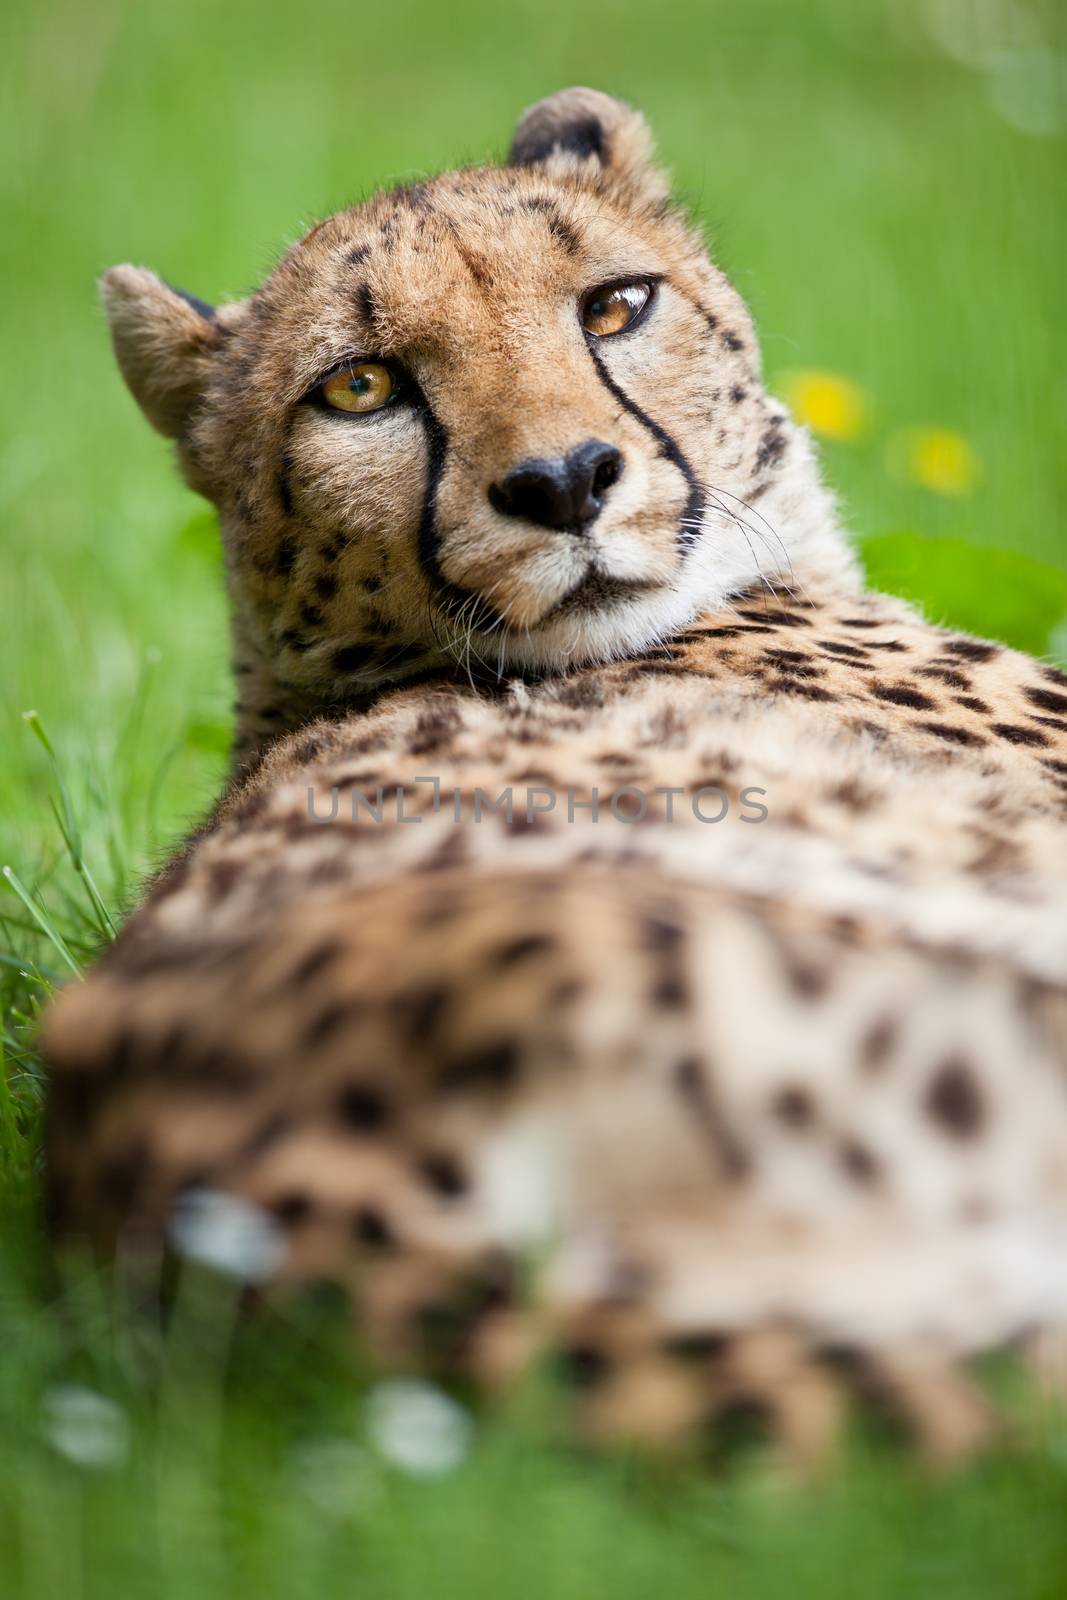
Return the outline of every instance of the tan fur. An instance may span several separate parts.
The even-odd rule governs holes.
[[[53,1081],[48,1160],[54,1221],[110,1250],[158,1237],[183,1189],[231,1189],[272,1213],[286,1233],[286,1281],[332,1274],[351,1287],[364,1335],[383,1357],[506,1381],[548,1342],[566,1353],[588,1436],[681,1440],[709,1416],[757,1399],[802,1466],[825,1454],[840,1410],[839,1359],[905,1415],[930,1459],[951,1460],[989,1438],[994,1419],[963,1371],[972,1355],[1037,1331],[1053,1339],[1067,1312],[1067,916],[1067,677],[1004,648],[934,629],[902,602],[864,591],[803,437],[764,391],[745,309],[665,197],[639,117],[593,91],[574,90],[525,114],[508,165],[447,175],[329,219],[288,254],[260,294],[207,320],[149,275],[116,268],[105,288],[121,366],[152,421],[177,438],[186,473],[220,505],[234,608],[240,703],[236,778],[207,829],[180,852],[87,982],[66,992],[45,1028]],[[622,449],[626,469],[585,542],[497,514],[486,490],[515,461],[563,453],[590,436]],[[448,439],[434,458],[433,427],[416,406],[352,421],[302,403],[315,378],[344,354],[404,361]],[[652,315],[620,340],[587,346],[574,307],[590,286],[643,272],[664,274]],[[650,596],[549,616],[593,561],[613,575],[657,575]],[[688,484],[683,458],[701,491],[693,539],[678,539]],[[529,1295],[516,1293],[515,1262],[539,1263]],[[438,570],[424,557],[428,502]]]

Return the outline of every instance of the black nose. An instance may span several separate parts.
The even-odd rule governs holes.
[[[490,486],[489,499],[494,508],[502,514],[521,518],[541,526],[566,532],[581,533],[598,516],[608,491],[621,475],[624,460],[618,449],[601,441],[589,440],[564,457],[526,461],[509,472],[503,480]]]

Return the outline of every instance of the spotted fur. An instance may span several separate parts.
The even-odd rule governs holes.
[[[547,1346],[557,1351],[587,1435],[678,1442],[742,1404],[759,1403],[802,1466],[824,1457],[845,1394],[881,1395],[905,1415],[931,1459],[951,1459],[989,1438],[996,1420],[966,1371],[973,1356],[1014,1341],[1047,1355],[1067,1312],[1067,832],[1067,677],[1006,648],[933,627],[902,602],[865,590],[803,436],[763,390],[749,316],[667,196],[634,112],[579,89],[527,112],[506,165],[460,172],[383,195],[312,229],[252,299],[211,316],[134,268],[109,273],[105,291],[122,369],[152,421],[177,440],[186,475],[220,506],[233,603],[239,700],[235,776],[210,823],[177,854],[86,982],[69,989],[49,1016],[49,1194],[54,1228],[134,1253],[163,1232],[176,1197],[192,1187],[233,1190],[271,1213],[286,1237],[285,1281],[332,1276],[350,1288],[364,1337],[383,1359],[508,1382]],[[585,539],[504,518],[487,491],[515,462],[561,455],[591,437],[621,451],[625,470]],[[403,360],[418,394],[409,406],[353,423],[304,402],[316,376],[346,354]],[[591,285],[643,273],[660,280],[653,312],[618,342],[583,338],[574,307]],[[614,579],[656,584],[621,598]]]

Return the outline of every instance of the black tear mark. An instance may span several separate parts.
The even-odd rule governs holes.
[[[659,445],[664,456],[681,472],[688,489],[687,502],[679,522],[678,549],[684,554],[696,544],[699,536],[705,498],[704,492],[690,463],[676,442],[659,423],[655,422],[610,376],[600,355],[587,337],[587,347],[595,368],[603,384],[619,403],[649,432]]]
[[[477,601],[475,612],[476,626],[485,629],[505,626],[504,618],[481,596],[446,579],[439,564],[440,537],[436,522],[436,498],[446,462],[449,441],[446,430],[429,405],[424,402],[420,407],[427,438],[427,464],[418,541],[419,561],[436,596],[445,609],[455,612],[470,601]]]

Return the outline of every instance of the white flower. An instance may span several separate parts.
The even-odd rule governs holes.
[[[85,1467],[106,1467],[119,1465],[127,1458],[129,1443],[129,1429],[124,1410],[113,1401],[93,1390],[79,1385],[56,1385],[45,1393],[42,1405],[42,1431],[46,1440],[56,1452],[75,1464]]]
[[[327,1513],[340,1517],[366,1509],[376,1498],[380,1488],[380,1470],[366,1450],[349,1437],[328,1435],[308,1438],[297,1442],[290,1453],[288,1465],[294,1487],[298,1493]]]
[[[421,1381],[396,1379],[380,1382],[369,1392],[366,1403],[368,1431],[377,1448],[388,1461],[414,1476],[429,1477],[443,1475],[455,1469],[469,1451],[473,1429],[471,1417],[464,1407],[432,1385]]]
[[[275,1275],[282,1263],[286,1249],[283,1233],[274,1219],[260,1208],[236,1195],[206,1188],[188,1190],[179,1197],[172,1211],[168,1231],[171,1245],[182,1256],[247,1283],[259,1283]]]

